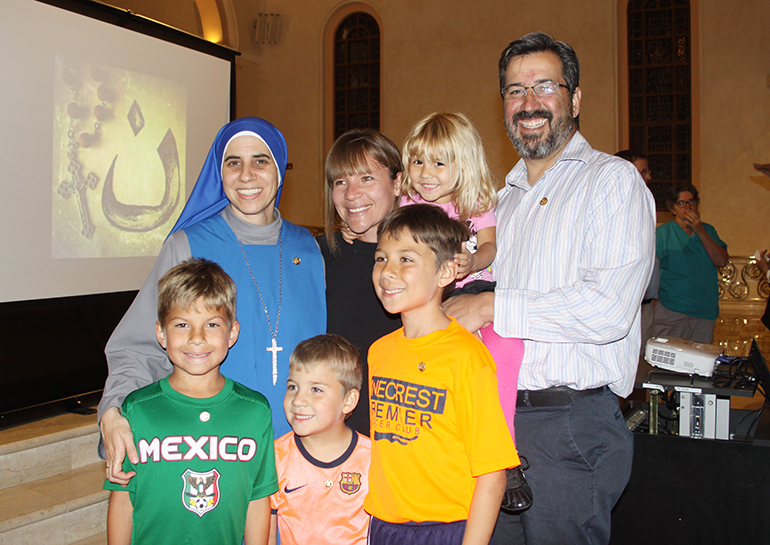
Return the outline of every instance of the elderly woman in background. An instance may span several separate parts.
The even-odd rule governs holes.
[[[222,366],[222,374],[266,396],[272,408],[274,436],[278,437],[291,430],[281,409],[286,388],[290,355],[299,341],[325,332],[324,270],[318,246],[308,231],[282,219],[276,207],[280,198],[287,162],[286,142],[280,131],[264,119],[247,116],[227,124],[218,133],[194,188],[180,217],[162,248],[153,268],[135,300],[109,340],[106,349],[109,372],[99,410],[100,426],[107,463],[107,476],[110,481],[125,485],[132,475],[121,471],[126,453],[137,464],[138,460],[130,428],[119,409],[127,393],[168,376],[171,365],[156,338],[158,279],[170,268],[191,257],[201,257],[217,262],[232,277],[237,287],[237,316],[241,327],[240,336]]]
[[[704,343],[711,343],[716,319],[719,315],[718,294],[718,268],[726,265],[729,257],[726,244],[720,239],[714,226],[700,222],[698,190],[691,183],[676,183],[669,189],[666,200],[667,206],[675,219],[658,227],[656,234],[656,251],[660,264],[659,304],[655,310],[655,335],[677,337]]]
[[[377,241],[377,227],[397,204],[401,191],[401,159],[397,146],[387,137],[374,129],[350,130],[338,138],[329,152],[326,160],[325,211],[325,234],[317,238],[324,258],[326,274],[327,332],[342,335],[359,349],[364,363],[364,378],[359,402],[348,421],[349,425],[364,435],[369,435],[369,406],[367,361],[368,349],[375,340],[401,327],[400,316],[387,313],[376,296],[371,278]],[[349,244],[336,228],[342,226],[348,229],[348,236],[357,237]]]

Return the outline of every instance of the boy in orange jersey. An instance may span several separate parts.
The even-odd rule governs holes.
[[[369,519],[362,506],[368,490],[368,477],[371,454],[371,440],[346,426],[345,420],[357,405],[362,381],[363,369],[358,350],[341,336],[328,334],[314,337],[299,343],[290,357],[290,366],[284,403],[284,411],[293,431],[275,440],[276,464],[280,490],[270,498],[272,509],[270,543],[276,544],[276,532],[280,535],[281,545],[336,545],[366,544]]]
[[[498,398],[495,364],[481,341],[441,311],[442,291],[455,280],[457,266],[453,259],[469,236],[466,226],[452,219],[436,206],[419,204],[402,208],[389,215],[380,225],[372,279],[378,296],[388,313],[400,313],[404,327],[376,341],[369,350],[371,428],[373,436],[370,490],[363,507],[371,514],[370,544],[471,545],[489,544],[506,487],[506,469],[520,465]]]

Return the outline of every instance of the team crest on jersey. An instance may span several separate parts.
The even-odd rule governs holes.
[[[359,491],[361,487],[361,473],[346,472],[342,472],[340,480],[340,487],[343,492],[349,495],[351,495]]]
[[[201,517],[207,512],[212,510],[217,507],[220,499],[220,492],[219,485],[220,473],[215,469],[202,473],[193,471],[188,469],[182,476],[183,482],[182,500],[185,508]]]

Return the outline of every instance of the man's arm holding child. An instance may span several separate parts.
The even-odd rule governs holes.
[[[485,545],[489,544],[497,519],[507,482],[505,469],[481,475],[477,479],[476,486],[473,494],[462,545]]]
[[[271,513],[269,496],[250,501],[248,509],[244,537],[244,545],[267,545],[271,527]]]
[[[462,325],[471,332],[475,332],[493,322],[494,316],[494,292],[484,292],[479,294],[464,294],[449,298],[443,303],[442,308],[447,315],[455,318]]]
[[[133,507],[131,503],[128,491],[112,491],[110,496],[108,509],[107,524],[107,536],[109,545],[131,545],[133,527],[132,523]]]

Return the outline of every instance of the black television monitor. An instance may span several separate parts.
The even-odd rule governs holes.
[[[754,368],[765,396],[765,404],[768,403],[767,397],[770,393],[770,370],[767,365],[766,361],[759,348],[756,341],[753,338],[750,350],[749,358]]]

